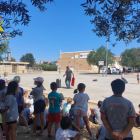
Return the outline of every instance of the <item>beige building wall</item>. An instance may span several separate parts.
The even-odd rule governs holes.
[[[66,67],[69,66],[72,71],[91,71],[97,73],[98,71],[98,67],[96,66],[92,66],[88,64],[87,59],[88,58],[80,58],[80,55],[85,53],[89,53],[91,51],[82,51],[78,52],[74,52],[62,53],[60,54],[60,58],[56,61],[60,64],[59,65],[57,68],[58,71],[60,66],[62,71],[66,70]],[[121,65],[119,65],[121,59],[120,56],[116,56],[114,62],[114,64],[110,66],[116,66],[117,69],[118,65],[120,69],[121,67]]]
[[[10,62],[6,61],[8,62],[5,61],[0,63],[1,72],[3,75],[4,72],[8,72],[9,74],[16,73],[27,73],[27,65],[30,63],[26,62]]]
[[[80,54],[88,53],[91,51],[84,51],[82,52],[75,52],[65,53],[61,53],[61,58],[60,58],[57,60],[59,64],[59,66],[60,66],[62,71],[67,69],[65,68],[68,66],[69,66],[71,70],[78,71],[84,71],[82,70],[87,71],[92,70],[92,68],[88,63],[86,59],[87,58],[80,58]],[[59,67],[57,68],[59,69]]]

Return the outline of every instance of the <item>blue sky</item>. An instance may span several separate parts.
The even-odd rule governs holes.
[[[41,60],[48,61],[52,61],[57,60],[58,57],[59,59],[60,49],[63,52],[82,51],[95,49],[95,50],[102,45],[106,46],[106,38],[104,37],[100,38],[95,35],[92,31],[94,25],[91,25],[90,21],[93,17],[85,16],[84,13],[84,8],[80,6],[80,4],[85,2],[85,0],[55,0],[55,3],[47,4],[46,3],[47,10],[43,13],[39,11],[39,9],[31,5],[30,1],[24,0],[23,2],[25,1],[27,5],[29,10],[29,14],[32,16],[30,22],[28,26],[18,26],[14,27],[17,29],[17,28],[21,29],[23,32],[22,38],[18,36],[14,38],[10,38],[10,43],[9,47],[11,48],[12,56],[13,57],[18,61],[19,61],[21,56],[27,53],[32,53],[34,56],[37,63]],[[124,43],[124,42],[121,41],[117,43],[116,47],[112,47],[110,42],[108,47],[109,47],[116,56],[119,56],[125,49],[133,47],[139,47],[140,45],[134,41],[126,47]],[[112,40],[113,42],[114,38],[112,35]]]

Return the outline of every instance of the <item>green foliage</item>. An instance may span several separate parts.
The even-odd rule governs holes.
[[[140,10],[139,5],[140,7],[140,1],[138,0],[86,0],[86,3],[84,3],[80,6],[83,6],[85,9],[85,15],[93,16],[94,17],[92,21],[91,19],[91,23],[94,24],[94,28],[93,31],[98,37],[102,37],[103,36],[108,37],[108,40],[111,41],[110,38],[113,33],[116,37],[116,41],[124,40],[122,41],[124,41],[126,45],[133,41],[131,40],[137,39],[138,42],[140,42],[140,18]],[[111,44],[114,46],[117,44],[115,43]]]
[[[52,65],[52,62],[50,66],[50,64],[35,64],[34,67],[42,67],[42,70],[47,71],[57,71],[57,66],[53,63]]]
[[[140,47],[138,48],[126,49],[121,55],[121,64],[124,66],[131,67],[135,68],[133,67],[140,67]]]
[[[11,61],[14,62],[16,62],[16,59],[12,57],[11,56]]]
[[[10,51],[9,46],[9,41],[5,41],[7,42],[1,42],[0,45],[0,61],[4,60],[3,59],[2,57],[3,53],[6,53],[9,49]]]
[[[89,65],[97,65],[99,69],[98,73],[99,72],[100,74],[100,66],[98,64],[99,61],[104,61],[104,64],[106,64],[106,47],[102,46],[96,50],[96,53],[94,50],[90,52],[87,58],[87,63],[88,61]],[[115,59],[114,54],[110,51],[112,50],[108,50],[108,59],[107,57],[108,61],[108,64],[113,64]]]
[[[45,5],[48,2],[53,2],[53,0],[0,0],[0,6],[1,12],[0,10],[0,15],[4,21],[3,25],[2,26],[4,30],[5,31],[9,31],[9,27],[11,32],[10,32],[12,37],[15,37],[17,35],[21,36],[22,35],[22,31],[18,29],[14,29],[12,26],[13,23],[15,26],[20,24],[25,26],[29,26],[28,25],[31,20],[31,16],[29,14],[29,9],[27,7],[26,1],[30,1],[32,5],[38,8],[39,8],[40,11],[43,12],[46,10]]]
[[[20,62],[29,62],[29,65],[27,66],[31,67],[35,64],[35,60],[33,54],[29,53],[25,54],[27,55],[23,55],[20,59]]]

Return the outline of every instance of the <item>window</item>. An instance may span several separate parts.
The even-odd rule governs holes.
[[[74,59],[74,55],[72,55],[71,58]]]
[[[11,63],[4,63],[4,65],[11,65]]]
[[[75,59],[78,59],[78,55],[75,55]]]
[[[17,64],[20,66],[24,66],[24,64]]]

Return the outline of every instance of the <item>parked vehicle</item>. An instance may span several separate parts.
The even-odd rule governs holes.
[[[111,73],[114,74],[121,74],[121,70],[116,68],[112,68]]]
[[[121,70],[120,70],[116,68],[108,68],[108,69],[107,73],[110,74],[121,74]],[[106,74],[106,70],[105,68],[105,72]]]
[[[137,68],[133,70],[136,72],[140,72],[140,68]]]
[[[133,71],[133,69],[131,68],[129,68],[125,71],[128,73],[134,72]]]

